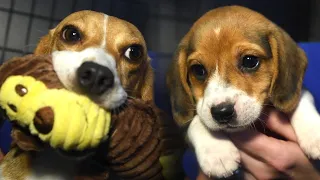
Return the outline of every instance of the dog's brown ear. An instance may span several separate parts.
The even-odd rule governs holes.
[[[147,101],[153,101],[154,91],[153,87],[154,77],[153,70],[150,62],[151,60],[149,56],[148,59],[145,68],[146,66],[146,69],[143,75],[144,77],[143,83],[141,87],[141,96],[142,100]]]
[[[307,58],[303,50],[299,48],[292,38],[282,29],[278,26],[271,34],[269,40],[271,47],[275,69],[274,73],[269,94],[271,98],[271,101],[275,107],[285,112],[292,112],[296,107],[299,101],[301,92],[303,79],[307,65]]]
[[[181,44],[176,51],[171,65],[169,70],[167,74],[166,82],[169,90],[172,113],[175,120],[179,126],[184,126],[188,124],[192,119],[195,114],[194,111],[194,101],[192,95],[191,89],[188,83],[187,70],[187,47]]]
[[[53,47],[52,42],[53,44],[52,39],[52,35],[54,30],[50,30],[48,34],[40,38],[40,40],[37,45],[37,46],[34,51],[34,54],[37,55],[46,55],[51,54],[52,48]]]

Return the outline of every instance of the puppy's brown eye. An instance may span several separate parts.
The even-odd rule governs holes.
[[[143,53],[142,46],[138,45],[133,45],[129,47],[128,47],[125,52],[125,54],[124,54],[127,59],[134,61],[136,61],[140,59]]]
[[[244,56],[241,61],[240,68],[242,71],[251,72],[256,71],[258,68],[260,64],[260,62],[258,58],[258,57],[250,55],[246,56]]]
[[[194,77],[200,81],[204,81],[205,80],[207,76],[207,72],[204,66],[200,64],[195,64],[193,65],[192,65],[190,69],[192,74],[194,75]]]
[[[69,43],[75,43],[81,40],[81,35],[77,28],[73,26],[68,26],[64,27],[64,28],[62,32],[62,36],[63,40]]]

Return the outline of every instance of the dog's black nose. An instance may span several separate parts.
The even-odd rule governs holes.
[[[107,67],[98,64],[93,62],[84,62],[79,68],[77,71],[77,78],[80,88],[86,93],[96,95],[100,95],[112,87],[113,87],[114,83],[114,75],[111,70]]]
[[[222,103],[220,104],[211,108],[211,112],[213,119],[217,121],[218,123],[223,124],[229,123],[233,118],[234,120],[235,115],[234,104],[226,103]]]

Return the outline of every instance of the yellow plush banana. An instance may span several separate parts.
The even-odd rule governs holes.
[[[111,118],[111,114],[94,103],[89,98],[64,89],[48,89],[44,83],[30,76],[11,76],[6,79],[2,85],[0,91],[0,105],[6,112],[10,120],[13,120],[21,126],[29,129],[32,134],[38,136],[42,141],[47,142],[54,148],[60,148],[64,150],[82,150],[95,147],[102,141],[106,139],[110,128]]]

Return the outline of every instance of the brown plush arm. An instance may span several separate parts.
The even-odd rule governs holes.
[[[177,128],[171,119],[165,117],[165,114],[156,107],[153,102],[147,102],[136,99],[129,99],[125,107],[119,114],[114,114],[112,118],[113,122],[111,131],[110,141],[106,143],[105,147],[100,149],[97,160],[103,163],[110,168],[111,172],[117,174],[122,179],[128,179],[132,180],[137,179],[164,179],[162,172],[163,168],[159,160],[161,156],[172,153],[172,150],[182,149],[184,145],[184,141],[181,137]],[[179,172],[179,167],[175,170]]]

